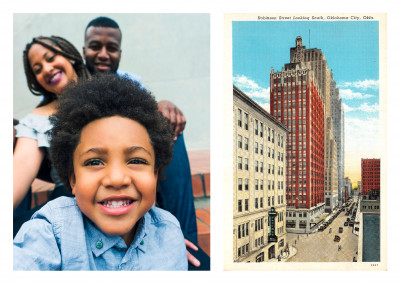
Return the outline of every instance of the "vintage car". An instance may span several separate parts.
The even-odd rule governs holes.
[[[343,231],[343,227],[339,227],[339,233],[342,233]]]
[[[337,235],[335,235],[334,240],[335,242],[339,242],[341,238]]]

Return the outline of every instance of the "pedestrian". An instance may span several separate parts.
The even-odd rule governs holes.
[[[295,246],[297,241],[298,240],[295,240]]]

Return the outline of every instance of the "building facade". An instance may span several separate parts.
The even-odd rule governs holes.
[[[314,71],[315,80],[318,84],[319,88],[319,92],[323,103],[325,118],[324,125],[327,126],[329,122],[328,120],[332,118],[331,91],[331,84],[333,79],[326,59],[324,54],[320,49],[312,48],[307,49],[303,44],[301,36],[298,36],[295,42],[296,46],[290,49],[290,63],[298,63],[300,62],[306,65],[310,70]],[[324,182],[325,190],[325,202],[331,205],[325,207],[326,212],[331,212],[338,204],[336,204],[338,188],[333,189],[332,182],[338,179],[338,167],[334,165],[333,160],[337,160],[337,143],[334,139],[333,127],[325,127],[324,139],[325,151],[325,184]]]
[[[313,72],[308,66],[301,63],[288,63],[279,73],[271,69],[270,78],[270,114],[287,127],[289,131],[286,149],[287,153],[286,178],[286,198],[287,202],[286,227],[288,232],[301,233],[309,233],[325,209],[324,196],[324,176],[325,166],[324,162],[325,148],[324,140],[325,126],[325,119],[323,101]]]
[[[233,231],[233,257],[235,262],[264,262],[278,257],[286,248],[286,149],[287,129],[266,111],[235,86],[233,86],[233,101],[234,129],[233,134],[234,150]]]
[[[345,156],[344,152],[345,142],[344,113],[343,105],[342,100],[340,97],[339,90],[333,78],[333,71],[331,71],[331,89],[330,87],[331,95],[331,112],[333,127],[333,133],[337,146],[337,177],[338,205],[342,206],[344,202],[344,160]]]
[[[352,196],[352,187],[350,179],[347,177],[345,177],[344,182],[344,202],[347,202]]]
[[[361,162],[361,185],[362,189],[361,194],[364,195],[368,195],[371,190],[380,190],[380,159],[362,159]]]

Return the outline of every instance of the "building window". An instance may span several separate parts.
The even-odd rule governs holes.
[[[260,137],[263,137],[263,124],[264,123],[260,122]]]
[[[242,168],[242,157],[238,157],[238,169],[241,170]]]
[[[264,262],[264,252],[260,253],[260,254],[256,256],[256,262]]]
[[[238,126],[241,127],[242,125],[242,110],[240,109],[238,109]]]
[[[255,171],[258,172],[258,161],[255,161]]]
[[[263,180],[260,180],[260,190],[263,190]]]
[[[245,137],[244,140],[244,150],[248,150],[248,138]]]
[[[255,190],[258,190],[258,179],[255,179]]]
[[[260,208],[263,208],[263,198],[260,198]]]
[[[255,209],[258,209],[258,198],[255,198]]]
[[[258,135],[258,121],[259,120],[255,119],[255,135]]]
[[[248,158],[245,158],[245,162],[244,169],[247,170],[248,170]]]
[[[260,171],[262,174],[263,170],[263,162],[260,162]]]
[[[245,182],[245,190],[248,190],[248,181],[249,181],[246,177]]]
[[[245,199],[245,206],[244,210],[247,211],[248,211],[248,199]]]
[[[242,200],[238,200],[238,212],[242,212]]]
[[[238,135],[238,148],[242,148],[242,136],[240,135]]]
[[[260,154],[263,155],[263,144],[260,144]]]
[[[244,116],[244,124],[245,130],[248,130],[248,122],[249,118],[247,113],[245,113]]]
[[[238,181],[238,190],[240,190],[241,192],[242,188],[242,178],[239,178]]]

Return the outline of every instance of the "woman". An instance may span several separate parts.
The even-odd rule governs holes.
[[[63,90],[67,85],[77,81],[78,79],[86,79],[90,76],[78,51],[71,43],[60,37],[52,36],[50,37],[38,37],[33,39],[26,47],[23,54],[24,67],[29,89],[35,95],[44,97],[39,105],[30,113],[20,120],[19,124],[15,127],[17,140],[14,151],[13,160],[13,209],[15,210],[27,194],[31,184],[38,174],[41,165],[47,154],[47,150],[49,146],[48,133],[52,127],[48,118],[56,111],[57,97],[62,94]],[[57,185],[57,180],[53,174],[53,180]]]

